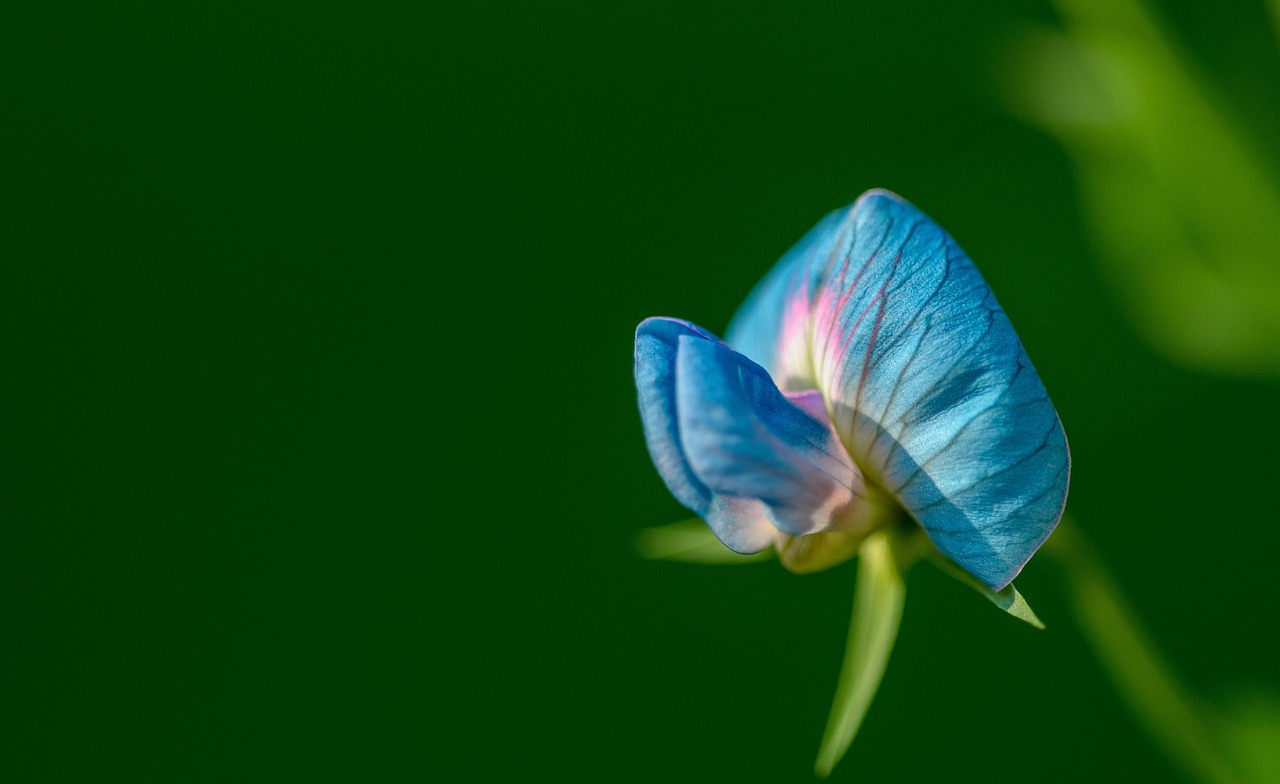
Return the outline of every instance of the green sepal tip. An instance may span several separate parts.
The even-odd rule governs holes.
[[[733,565],[759,562],[771,558],[773,553],[771,548],[758,553],[745,555],[734,552],[719,541],[704,521],[695,518],[666,525],[641,529],[635,538],[635,548],[641,557],[652,560],[664,560],[689,563],[721,565]]]
[[[949,559],[939,553],[934,553],[930,560],[943,572],[982,595],[989,601],[1012,616],[1021,620],[1038,629],[1045,629],[1045,625],[1038,617],[1021,594],[1012,583],[999,591],[994,591]]]

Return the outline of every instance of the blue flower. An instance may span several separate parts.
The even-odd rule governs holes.
[[[783,563],[798,572],[826,567],[854,555],[869,532],[910,519],[919,524],[937,549],[996,591],[1009,584],[1056,526],[1066,500],[1070,462],[1067,442],[1054,407],[1004,312],[971,261],[939,226],[899,196],[870,190],[851,206],[828,215],[789,251],[749,296],[729,328],[726,342],[686,320],[648,318],[636,331],[635,372],[644,431],[656,467],[676,499],[705,520],[722,543],[741,554],[775,547]]]

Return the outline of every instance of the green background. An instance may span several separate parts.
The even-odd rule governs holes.
[[[679,315],[719,332],[751,285],[818,217],[876,185],[898,191],[945,225],[977,262],[1019,331],[1064,421],[1074,460],[1070,506],[1189,685],[1212,699],[1280,690],[1275,622],[1275,448],[1280,422],[1275,382],[1216,378],[1173,367],[1139,340],[1094,258],[1067,153],[1007,111],[996,90],[1005,45],[1027,25],[1055,20],[1040,3],[553,3],[136,5],[5,10],[2,297],[5,353],[3,613],[3,781],[807,780],[840,665],[855,566],[797,578],[773,563],[723,569],[641,561],[631,547],[637,529],[687,517],[654,473],[641,435],[631,376],[632,330],[646,315]],[[835,781],[1181,781],[1122,707],[1069,617],[1054,565],[1035,560],[1018,583],[1049,629],[1019,625],[926,565],[911,572],[903,628],[876,703]],[[1280,60],[1262,6],[1232,12],[1189,2],[1157,6],[1262,139],[1280,130]]]

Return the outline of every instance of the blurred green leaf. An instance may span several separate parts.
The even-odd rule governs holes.
[[[1178,763],[1193,779],[1210,784],[1235,784],[1240,781],[1217,732],[1219,717],[1213,707],[1187,689],[1147,632],[1104,563],[1077,526],[1065,518],[1043,552],[1053,553],[1064,564],[1071,609],[1080,628],[1120,697],[1126,702],[1138,721],[1170,759]]]
[[[1207,84],[1139,0],[1057,0],[1065,28],[1025,34],[1016,49],[1008,83],[1011,101],[1031,120],[1061,139],[1076,162],[1087,215],[1110,273],[1124,295],[1133,319],[1146,339],[1176,362],[1202,370],[1269,376],[1280,374],[1280,192],[1242,127],[1221,108]]]
[[[767,560],[772,557],[772,549],[749,555],[739,554],[729,549],[717,539],[705,522],[696,518],[662,526],[643,529],[637,535],[635,546],[641,557],[653,560],[666,560],[704,564],[745,564]]]
[[[853,613],[844,661],[828,722],[815,764],[815,774],[825,778],[842,758],[854,738],[873,699],[886,667],[898,630],[904,605],[905,585],[893,547],[893,532],[881,529],[867,537],[860,551]]]
[[[974,590],[1004,611],[1038,629],[1044,629],[1045,625],[1036,615],[1024,598],[1012,583],[999,591],[994,591],[949,559],[935,551],[931,555],[931,560],[941,571]]]
[[[1237,695],[1227,702],[1223,718],[1227,748],[1246,780],[1260,784],[1280,781],[1280,700],[1273,694],[1254,689]]]

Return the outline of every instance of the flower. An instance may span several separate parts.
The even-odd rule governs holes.
[[[752,554],[774,545],[783,563],[797,572],[823,568],[853,556],[869,532],[910,519],[918,523],[936,548],[995,591],[1007,586],[1056,527],[1066,500],[1070,462],[1067,442],[1055,409],[1004,312],[971,261],[938,225],[897,195],[877,189],[820,221],[756,287],[731,323],[726,341],[687,321],[651,317],[637,327],[635,373],[645,436],[655,465],[673,495],[708,524],[719,540],[734,551]]]

